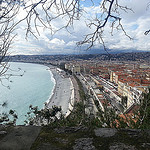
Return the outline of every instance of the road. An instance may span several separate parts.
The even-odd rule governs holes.
[[[98,110],[95,104],[93,99],[90,95],[89,90],[89,85],[88,84],[83,77],[78,75],[79,76],[77,76],[80,81],[81,82],[84,89],[84,91],[88,96],[88,98],[84,101],[85,107],[85,113],[90,116],[94,116],[92,115],[96,116],[98,111]]]
[[[117,92],[117,86],[114,85],[110,82],[100,77],[99,78],[97,77],[94,78],[98,80],[98,81],[101,80],[101,85],[105,86],[104,87],[104,89],[108,89],[110,93],[113,93],[111,94],[107,94],[104,90],[104,97],[108,100],[109,100],[111,104],[116,111],[118,113],[122,113],[124,109],[123,106],[117,101],[120,101],[121,98],[116,95],[117,96],[112,96],[115,95],[114,92]],[[80,79],[85,87],[87,88],[88,87],[88,83],[84,81],[86,80],[80,77],[82,79]]]
[[[115,98],[111,98],[109,94],[105,93],[104,95],[107,100],[109,101],[116,111],[118,113],[122,113],[124,109],[122,105],[117,102],[116,102]]]
[[[104,90],[104,95],[106,99],[110,101],[111,104],[117,112],[118,113],[122,113],[124,110],[123,106],[117,101],[121,101],[119,100],[122,99],[117,96],[116,97],[112,96],[112,95],[116,95],[114,93],[112,92],[117,92],[117,86],[113,85],[111,82],[107,81],[104,79],[100,77],[99,76],[99,81],[100,79],[102,83],[106,90],[107,88],[110,92],[111,93],[112,93],[114,94],[110,95],[112,94],[107,94]]]

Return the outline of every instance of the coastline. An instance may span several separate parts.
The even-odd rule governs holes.
[[[51,77],[52,73],[49,73],[52,71],[49,71],[47,66],[43,64],[30,63],[16,62],[10,62],[9,65],[11,65],[11,74],[13,74],[13,75],[6,85],[8,85],[12,88],[10,90],[6,88],[7,87],[1,85],[1,89],[0,87],[2,93],[0,97],[1,98],[0,102],[2,103],[6,101],[8,103],[7,107],[5,107],[1,108],[1,111],[7,112],[11,109],[16,111],[18,115],[18,118],[16,124],[19,125],[24,125],[24,121],[28,118],[24,116],[28,114],[29,108],[30,105],[34,106],[38,106],[39,110],[44,108],[44,103],[51,97],[55,90],[54,89],[55,80]],[[18,68],[22,68],[19,70],[18,72]],[[24,76],[22,74],[25,72]]]
[[[56,67],[56,66],[44,64],[42,63],[34,63],[36,62],[30,64],[36,64],[46,66],[48,71],[49,71],[51,78],[51,80],[54,84],[52,91],[49,97],[44,103],[44,107],[50,108],[55,105],[59,107],[60,105],[62,108],[63,114],[64,114],[66,118],[71,112],[73,109],[75,100],[77,99],[76,96],[76,85],[75,85],[73,77],[66,76],[64,71]],[[63,86],[64,89],[62,90],[66,93],[64,95],[63,93],[59,87],[61,84],[65,86]],[[59,97],[60,101],[61,102],[55,101],[59,99],[56,97]],[[22,63],[26,63],[24,62],[19,62]]]
[[[56,67],[50,66],[48,66],[50,71],[52,75],[52,79],[56,82],[55,83],[51,96],[50,94],[50,98],[46,101],[45,106],[45,107],[50,108],[55,105],[62,108],[62,112],[65,116],[66,117],[70,114],[73,108],[74,104],[74,87],[72,81],[70,77],[66,75],[64,71]]]
[[[45,105],[49,103],[53,96],[55,91],[56,85],[56,81],[51,69],[50,66],[46,66],[48,67],[47,71],[48,69],[50,74],[51,80],[54,84],[53,88],[50,95],[48,99],[45,103]]]
[[[65,117],[67,117],[70,113],[73,108],[74,101],[73,86],[71,79],[72,77],[66,75],[66,72],[59,70],[61,71],[57,71],[60,69],[56,67],[49,64],[50,65],[34,63],[29,63],[35,65],[45,66],[46,68],[43,70],[47,71],[45,70],[49,71],[47,72],[49,79],[48,78],[44,78],[46,81],[47,83],[50,79],[54,84],[53,88],[52,86],[51,88],[51,92],[49,92],[46,98],[42,101],[42,98],[40,98],[40,107],[37,102],[38,101],[33,101],[28,104],[26,110],[28,110],[30,104],[32,104],[34,106],[38,106],[40,109],[45,108],[45,107],[47,103],[47,107],[50,108],[55,105],[59,107],[60,106],[62,107],[62,111]],[[23,114],[22,115],[23,110],[22,112],[18,114],[22,114],[19,117],[19,118],[23,119],[20,121],[18,118],[17,122],[18,125],[23,125],[26,118],[26,117],[23,116],[26,115],[27,111]],[[36,91],[41,96],[40,92],[45,91],[43,91],[45,87],[47,88],[44,90],[49,90],[48,87],[50,86],[47,86],[47,87],[44,85],[44,87],[38,91],[37,89],[34,90],[36,94]],[[28,67],[28,64],[24,62],[13,62],[17,64],[19,64],[19,68],[22,64]],[[22,70],[24,70],[28,73],[29,71],[25,69]],[[25,82],[22,79],[22,77],[20,77],[21,81]],[[36,80],[36,82],[35,83],[39,85]],[[34,97],[37,95],[33,94]],[[27,89],[28,91],[29,87],[27,87]],[[22,91],[26,91],[27,90],[22,90]],[[25,108],[25,106],[21,108]],[[36,67],[39,68],[39,66]],[[23,88],[25,87],[23,86],[22,86]],[[17,109],[15,108],[14,108],[15,110]],[[18,109],[17,112],[19,112]],[[21,118],[25,117],[24,118],[24,119]],[[39,80],[41,81],[40,78]],[[25,94],[28,95],[30,94]],[[35,77],[34,79],[36,79]],[[17,83],[16,81],[15,83]],[[33,86],[29,86],[31,87]],[[19,88],[20,90],[20,87]],[[19,123],[18,121],[19,120]]]

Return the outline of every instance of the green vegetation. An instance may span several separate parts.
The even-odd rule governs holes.
[[[117,125],[115,121],[116,119],[118,120],[119,128],[130,128],[129,124],[133,126],[133,124],[135,128],[136,126],[135,122],[134,124],[131,117],[130,123],[128,124],[121,118],[118,117],[112,109],[108,109],[105,105],[105,111],[103,112],[99,112],[99,118],[90,118],[84,113],[85,107],[82,101],[80,102],[75,104],[74,109],[70,115],[66,118],[62,118],[42,128],[41,132],[31,148],[32,150],[36,149],[42,145],[43,143],[47,143],[48,146],[48,144],[54,149],[72,149],[75,144],[76,144],[77,140],[81,138],[88,139],[88,138],[92,139],[93,145],[96,149],[108,149],[112,146],[113,147],[119,146],[118,148],[122,147],[128,149],[132,148],[139,149],[143,149],[143,146],[147,146],[146,142],[147,143],[149,143],[150,139],[147,130],[143,130],[140,132],[137,130],[129,130],[123,129],[117,130],[117,133],[112,137],[102,137],[96,136],[94,132],[94,128],[101,127],[106,123],[106,127],[110,127],[117,128]],[[147,129],[148,127],[149,129],[149,107],[150,97],[149,99],[150,94],[148,94],[150,93],[144,94],[144,99],[142,101],[141,105],[141,109],[139,110],[141,117],[145,113],[144,109],[147,112],[142,125],[140,126],[145,128],[145,124]],[[145,144],[140,144],[143,143]]]
[[[78,78],[74,75],[74,77],[76,80],[79,87],[79,92],[81,101],[87,100],[85,99],[87,98],[83,88],[82,84]]]
[[[94,102],[99,112],[101,111],[100,106],[98,100],[94,100]]]
[[[55,128],[55,129],[48,126],[42,128],[41,132],[33,145],[32,144],[31,150],[34,150],[38,148],[36,147],[40,147],[41,144],[44,143],[50,144],[50,147],[53,149],[61,149],[65,150],[66,149],[71,150],[75,143],[75,140],[80,138],[81,137],[92,137],[93,133],[92,134],[92,130],[82,127],[83,126],[78,127],[60,128]]]
[[[140,107],[138,111],[136,112],[135,113],[135,118],[136,116],[138,120],[137,121],[135,125],[135,128],[148,129],[150,129],[150,88],[148,92],[149,93],[143,93],[143,97],[140,101]]]
[[[127,96],[122,96],[121,98],[121,102],[124,107],[127,107]]]
[[[101,137],[93,136],[94,140],[93,139],[94,143],[94,144],[97,149],[103,149],[105,150],[110,149],[111,146],[115,146],[111,149],[133,149],[134,146],[135,148],[136,149],[140,149],[138,150],[144,149],[141,145],[141,143],[148,143],[150,139],[146,133],[145,135],[146,131],[140,132],[135,130],[135,131],[123,129],[121,129],[116,131],[118,132],[113,136],[107,137],[103,137],[103,136]]]
[[[69,116],[65,117],[62,113],[61,111],[61,107],[54,106],[50,109],[46,108],[39,110],[38,107],[33,107],[31,104],[29,107],[29,111],[26,116],[28,118],[24,121],[26,125],[32,125],[36,124],[37,125],[41,125],[48,124],[49,127],[63,127],[84,126],[91,128],[100,127],[123,128],[150,129],[150,88],[147,93],[143,93],[143,95],[141,99],[139,108],[132,116],[128,116],[124,113],[124,118],[119,116],[120,115],[116,114],[114,110],[107,107],[107,100],[104,107],[105,108],[103,113],[101,110],[98,101],[94,101],[97,107],[99,112],[96,116],[92,115],[93,116],[85,114],[85,109],[86,107],[84,103],[89,97],[85,93],[82,85],[78,78],[74,76],[78,84],[79,88],[80,97],[81,101],[75,103],[74,108]],[[17,114],[14,110],[10,110],[9,113],[4,113],[0,114],[0,123],[12,125],[16,125],[17,115]],[[7,105],[7,103],[5,102],[0,106],[3,107]],[[126,97],[125,97],[121,100],[126,102]]]
[[[52,149],[56,149],[71,150],[76,144],[79,139],[82,139],[83,145],[80,142],[80,149],[84,147],[87,148],[86,145],[90,145],[88,140],[86,139],[91,139],[91,145],[92,145],[97,149],[103,149],[105,150],[110,149],[111,145],[113,149],[139,149],[139,150],[149,148],[145,145],[150,142],[150,137],[147,131],[145,130],[141,131],[137,130],[128,130],[124,129],[116,130],[116,132],[112,137],[111,135],[106,137],[104,136],[97,136],[95,135],[95,131],[94,129],[82,126],[72,127],[67,127],[53,128],[48,126],[44,126],[46,127],[43,127],[39,135],[36,140],[33,144],[31,148],[31,150],[41,149],[43,148],[44,150],[44,145],[48,146]],[[112,132],[115,129],[111,129]],[[109,133],[106,134],[109,135]],[[86,141],[85,143],[83,142]]]
[[[107,107],[107,101],[105,102],[104,111],[105,112],[101,111],[98,101],[94,101],[99,111],[96,116],[92,116],[85,114],[85,109],[86,107],[84,103],[89,97],[85,93],[82,85],[79,79],[74,75],[79,87],[79,92],[81,101],[75,103],[74,108],[69,116],[65,117],[61,112],[61,109],[54,107],[52,109],[48,109],[42,110],[41,111],[37,110],[37,107],[34,107],[30,106],[31,111],[32,112],[28,113],[27,119],[28,117],[29,122],[26,122],[26,124],[30,124],[32,125],[35,120],[35,118],[31,117],[31,113],[34,113],[40,120],[42,122],[41,120],[47,120],[47,122],[49,127],[63,127],[84,126],[92,128],[98,127],[117,128],[142,128],[146,129],[150,128],[149,117],[150,119],[150,93],[144,93],[143,95],[143,99],[141,100],[141,104],[140,109],[131,116],[127,116],[126,114],[123,114],[123,118],[115,112],[116,111],[111,108]],[[125,103],[127,99],[125,98],[127,97],[123,97],[122,100]],[[59,120],[56,116],[56,115],[59,111],[60,112],[59,116]]]
[[[92,145],[97,149],[108,149],[116,144],[119,146],[126,147],[126,149],[134,148],[139,149],[143,149],[143,145],[140,143],[146,143],[145,146],[150,140],[147,130],[143,130],[140,132],[136,130],[130,131],[132,130],[120,129],[123,128],[133,128],[150,129],[149,117],[150,119],[150,89],[148,93],[144,93],[141,102],[140,109],[134,113],[137,121],[135,122],[133,117],[129,117],[126,121],[117,115],[113,109],[107,108],[107,100],[105,104],[105,110],[103,113],[99,108],[99,114],[98,112],[97,117],[93,116],[92,117],[85,114],[85,108],[84,101],[87,97],[83,89],[82,84],[78,81],[79,86],[82,91],[80,94],[82,100],[74,105],[74,108],[69,116],[65,117],[61,112],[61,108],[59,107],[53,106],[51,110],[46,108],[38,111],[38,107],[29,106],[30,111],[27,115],[27,119],[26,124],[30,124],[33,125],[33,122],[37,119],[43,126],[40,133],[30,149],[34,150],[38,148],[44,149],[44,144],[48,145],[53,149],[72,149],[76,144],[78,139],[84,138],[87,139],[92,139]],[[101,127],[112,128],[120,128],[114,136],[110,137],[102,137],[96,136],[94,130]],[[10,110],[9,115],[14,117],[16,122],[17,117],[15,111]],[[46,121],[47,125],[43,125],[45,124],[41,121]],[[59,113],[59,117],[56,117],[58,113]],[[98,102],[96,107],[99,107]]]
[[[56,122],[54,121],[58,120],[57,116],[56,116],[58,112],[61,112],[61,107],[54,106],[51,108],[47,108],[41,109],[39,110],[37,106],[35,107],[34,108],[31,104],[29,107],[29,110],[31,111],[28,112],[26,116],[28,118],[24,121],[26,125],[44,125],[44,123],[46,124],[50,124],[52,122]]]
[[[16,125],[16,121],[18,118],[17,112],[14,110],[10,110],[9,113],[5,113],[5,112],[0,113],[0,125],[2,123],[8,125]],[[7,106],[7,102],[3,102],[1,105],[0,103],[1,107],[6,107]]]

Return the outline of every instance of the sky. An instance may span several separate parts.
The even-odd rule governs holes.
[[[26,40],[26,22],[21,22],[17,27],[15,32],[17,35],[9,51],[10,51],[11,55],[21,54],[26,55],[40,55],[47,54],[45,55],[62,54],[76,54],[103,53],[107,53],[103,50],[103,46],[97,42],[95,44],[90,50],[86,50],[87,48],[87,44],[80,47],[77,47],[76,43],[83,40],[86,35],[94,31],[94,27],[89,28],[86,24],[89,22],[89,19],[94,19],[101,13],[99,5],[101,0],[94,0],[94,5],[88,0],[81,0],[81,6],[84,11],[83,15],[81,16],[79,20],[74,21],[73,25],[66,29],[62,29],[52,35],[50,30],[45,28],[39,27],[40,36],[35,32],[38,38],[38,40],[30,34]],[[121,22],[127,34],[134,39],[130,40],[121,30],[114,30],[113,35],[110,34],[111,30],[110,26],[110,22],[105,26],[104,31],[103,38],[106,46],[110,52],[118,51],[133,51],[137,50],[144,51],[150,51],[150,35],[144,35],[144,32],[150,28],[150,8],[147,7],[150,0],[143,0],[145,1],[137,0],[119,0],[120,4],[127,7],[132,8],[133,11],[129,11],[125,12],[121,10],[120,11]],[[51,24],[54,29],[58,29],[66,23],[67,18],[59,18],[54,20]],[[21,9],[17,17],[18,20],[22,19],[22,17],[26,15],[25,11]],[[38,7],[41,17],[44,17],[44,15],[40,7]],[[35,31],[34,26],[32,31]]]

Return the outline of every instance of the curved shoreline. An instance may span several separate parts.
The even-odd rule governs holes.
[[[52,76],[55,81],[55,83],[52,94],[51,94],[49,99],[46,102],[45,107],[50,108],[55,105],[59,107],[60,105],[62,109],[62,111],[66,118],[69,115],[73,108],[74,100],[74,87],[70,77],[66,75],[66,73],[62,70],[56,67],[50,66],[48,66],[50,71],[51,72],[53,76]]]
[[[17,125],[24,125],[24,121],[28,118],[24,116],[29,112],[29,107],[30,105],[34,106],[38,106],[39,110],[44,108],[44,103],[49,100],[52,95],[55,91],[54,88],[55,80],[51,77],[52,73],[48,70],[48,66],[47,66],[43,64],[30,63],[14,62],[12,63],[10,62],[12,72],[10,72],[14,75],[11,77],[11,82],[8,81],[8,85],[12,86],[10,91],[6,87],[2,86],[1,89],[2,94],[1,95],[1,102],[6,101],[8,102],[8,106],[0,110],[2,111],[9,112],[10,109],[15,110],[18,114]],[[20,76],[24,71],[25,73],[26,74]],[[18,71],[18,68],[21,68],[20,71]]]
[[[51,68],[47,66],[50,73],[51,80],[54,84],[53,88],[49,97],[47,101],[46,100],[46,104],[48,104],[52,98],[54,94],[56,86],[56,81],[52,72]]]

